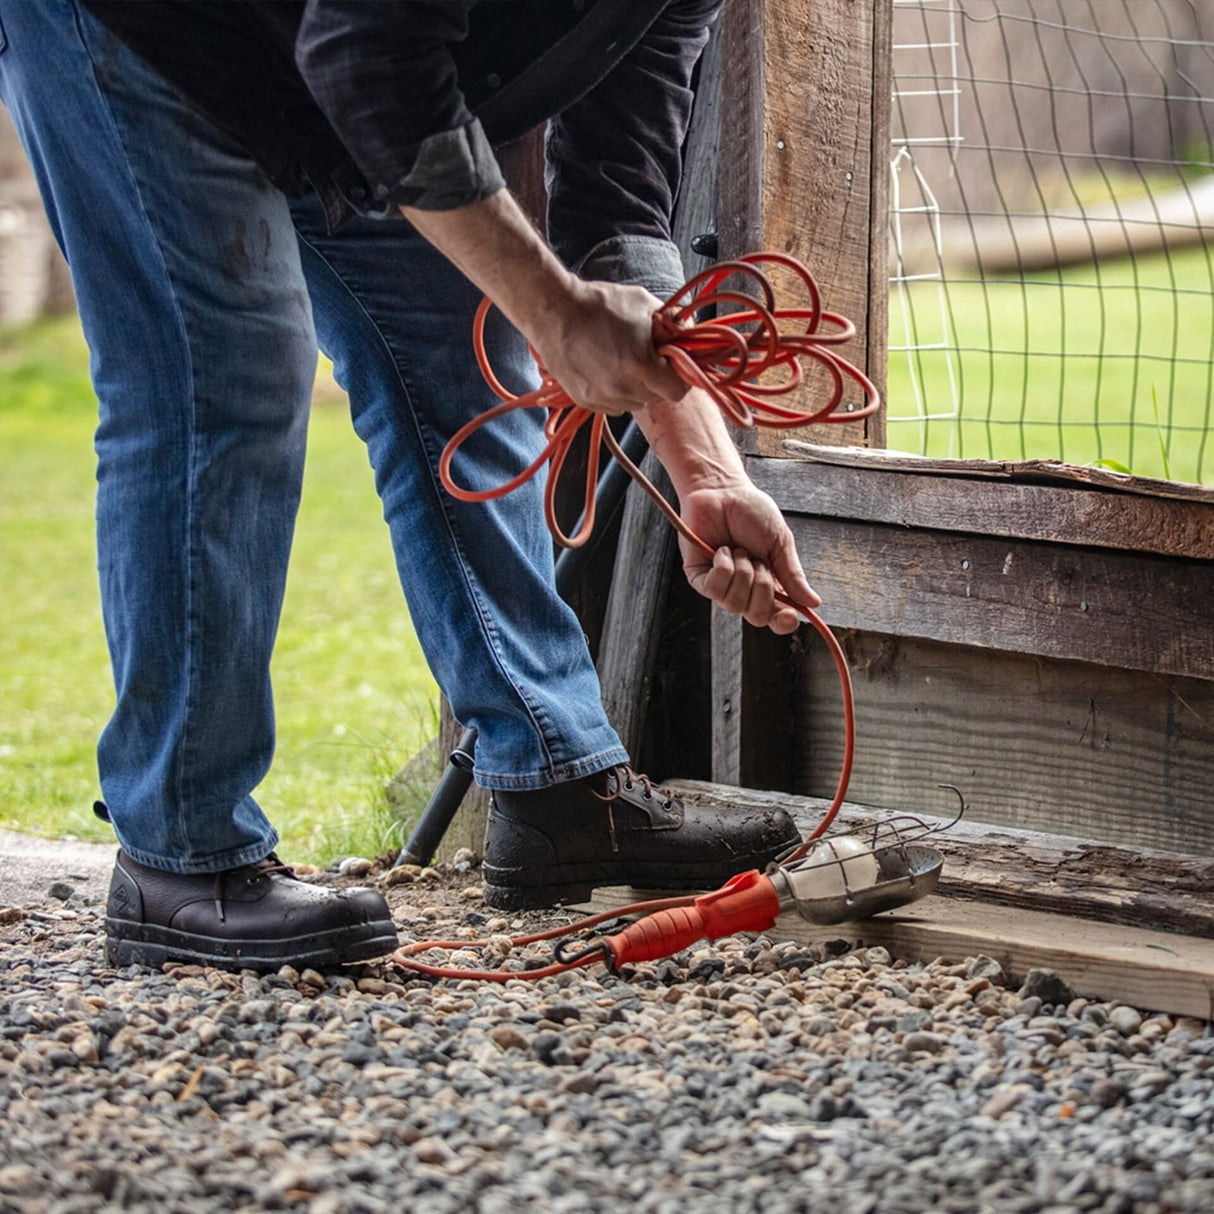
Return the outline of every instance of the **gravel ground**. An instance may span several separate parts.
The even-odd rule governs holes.
[[[285,970],[266,978],[179,966],[166,973],[104,967],[102,905],[78,894],[41,909],[0,913],[0,1210],[34,1214],[120,1209],[165,1212],[295,1210],[469,1212],[633,1210],[650,1214],[954,1211],[1209,1211],[1214,1208],[1214,1037],[1205,1023],[1072,998],[1045,972],[1011,989],[994,960],[909,965],[885,952],[733,939],[616,976],[594,968],[535,983],[432,982],[374,966],[331,977]],[[442,870],[385,890],[406,938],[522,932],[554,924],[554,914],[499,918],[480,904],[475,871]]]

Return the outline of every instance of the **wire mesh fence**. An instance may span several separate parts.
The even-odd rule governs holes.
[[[935,456],[1062,459],[1181,481],[1214,483],[1214,445],[1209,442],[1214,374],[1214,263],[1206,243],[1214,233],[1214,6],[1203,0],[894,0],[888,445]]]

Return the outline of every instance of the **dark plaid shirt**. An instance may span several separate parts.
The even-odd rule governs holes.
[[[195,105],[242,143],[277,185],[294,194],[310,183],[321,195],[331,227],[351,213],[390,216],[398,205],[447,210],[485,198],[503,186],[493,149],[548,119],[549,238],[560,256],[588,276],[640,282],[663,295],[680,283],[683,271],[670,240],[670,219],[681,170],[681,148],[690,111],[692,73],[721,0],[231,0],[84,0],[89,9],[180,89]]]

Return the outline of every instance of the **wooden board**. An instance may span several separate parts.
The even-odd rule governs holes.
[[[1148,849],[1121,847],[1079,837],[995,826],[975,820],[955,821],[955,792],[933,789],[923,797],[924,804],[951,809],[948,817],[918,812],[899,827],[909,837],[919,826],[931,829],[930,844],[944,855],[945,865],[937,892],[946,896],[1057,913],[1109,923],[1174,932],[1214,939],[1214,858]],[[786,809],[805,835],[816,828],[829,806],[830,800],[699,781],[674,781],[669,784],[690,802],[749,810]],[[888,810],[848,803],[842,807],[833,829],[861,832],[899,817]]]
[[[670,583],[677,570],[675,533],[650,500],[637,486],[631,485],[626,500],[603,630],[596,662],[601,685],[604,708],[628,753],[635,758],[640,753],[647,717],[651,683],[661,635],[660,623]],[[641,468],[662,493],[670,494],[668,477],[653,453],[647,455]]]
[[[1095,262],[1108,262],[1135,256],[1141,259],[1165,250],[1173,254],[1214,239],[1214,180],[1204,177],[1173,190],[1155,189],[1145,198],[1119,199],[1116,205],[1075,210],[1079,213],[1039,215],[1005,215],[946,225],[942,231],[940,253],[923,251],[918,265],[928,265],[933,274],[943,268],[949,277],[1023,275],[1044,270],[1052,273],[1062,266]],[[904,266],[904,272],[921,272],[913,265]]]
[[[714,606],[711,613],[712,666],[711,685],[712,707],[712,776],[715,780],[746,785],[759,783],[776,788],[794,787],[796,727],[794,691],[796,640],[751,627],[740,618]]]
[[[824,599],[820,614],[833,628],[857,629],[1049,657],[1072,659],[1163,674],[1214,678],[1214,629],[1210,620],[1214,597],[1214,563],[1020,540],[793,515],[789,521],[817,592]]]
[[[742,773],[744,753],[742,741],[743,702],[746,698],[742,692],[745,667],[743,657],[744,622],[714,607],[711,614],[711,683],[712,717],[711,775],[714,781],[731,784],[746,784],[751,782]],[[781,680],[781,687],[774,693],[783,703],[786,680]],[[762,783],[780,785],[780,781],[772,779]]]
[[[887,245],[891,0],[765,0],[725,6],[723,36],[725,60],[730,64],[722,100],[723,156],[731,171],[721,174],[718,233],[722,258],[767,249],[794,254],[814,272],[829,307],[853,319],[859,332],[845,353],[880,384],[884,382],[887,314]],[[863,423],[808,427],[796,433],[824,442],[881,443],[884,423],[880,415]],[[780,435],[759,435],[758,451],[780,455]],[[810,408],[822,389],[807,386],[803,407]]]
[[[1214,487],[1190,484],[1134,475],[1086,465],[1072,465],[1055,460],[1033,459],[1029,460],[945,459],[877,448],[834,446],[810,443],[791,438],[785,441],[786,454],[808,461],[875,471],[906,471],[928,476],[1016,480],[1028,483],[1051,483],[1073,487],[1089,487],[1148,497],[1158,497],[1214,504]]]
[[[874,460],[860,467],[813,461],[750,458],[747,466],[752,479],[775,498],[785,512],[894,524],[898,526],[1047,541],[1054,543],[1145,552],[1197,560],[1214,560],[1214,492],[1205,500],[1182,500],[1122,491],[1073,481],[1044,484],[1028,479],[1033,473],[1004,472],[998,479],[979,470],[966,474],[940,460],[920,470],[902,460],[893,467]]]
[[[896,957],[927,962],[941,957],[954,963],[980,954],[997,960],[1013,983],[1019,983],[1030,968],[1048,968],[1058,973],[1078,995],[1094,999],[1123,1001],[1140,1009],[1214,1019],[1214,940],[1101,924],[1059,915],[972,903],[933,896],[900,910],[857,923],[818,927],[786,912],[765,935],[776,941],[790,940],[810,945],[841,939],[857,946],[884,946]],[[647,894],[630,888],[601,889],[585,910],[595,912],[622,905]]]
[[[483,855],[485,831],[488,819],[490,792],[471,782],[457,810],[436,849],[436,860],[449,863],[461,849],[469,850],[478,857]],[[446,697],[441,697],[440,730],[438,743],[440,766],[444,770],[463,733],[463,727],[453,718]]]
[[[853,634],[844,638],[857,696],[857,753],[850,791],[851,800],[913,812],[944,809],[949,800],[935,787],[943,781],[960,787],[971,807],[972,820],[1195,855],[1214,855],[1214,682],[1170,677],[872,634]],[[834,791],[842,755],[839,690],[835,669],[823,645],[808,643],[796,674],[796,791],[825,796]]]

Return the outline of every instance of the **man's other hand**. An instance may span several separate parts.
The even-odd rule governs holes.
[[[812,609],[821,601],[806,580],[791,531],[773,500],[748,481],[733,485],[695,490],[681,499],[681,517],[714,551],[711,558],[697,546],[680,537],[685,575],[694,589],[730,612],[741,615],[750,623],[782,635],[794,632],[801,621],[798,611],[775,600],[777,581],[791,599]]]

